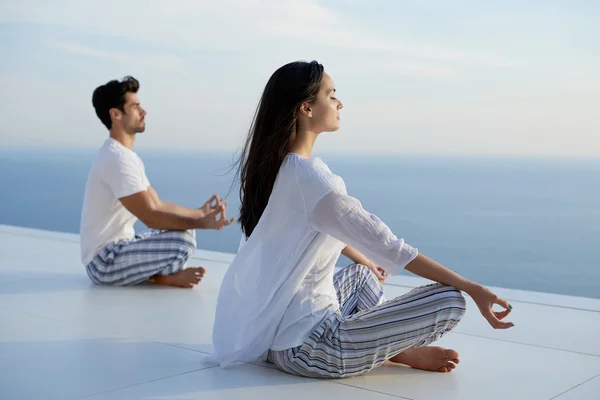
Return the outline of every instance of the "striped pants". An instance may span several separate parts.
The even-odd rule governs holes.
[[[460,291],[452,287],[440,284],[432,284],[416,288],[406,294],[385,302],[380,302],[383,290],[381,285],[373,273],[363,265],[353,264],[336,273],[334,281],[340,305],[340,310],[324,321],[301,346],[280,351],[268,351],[268,360],[285,372],[296,375],[319,378],[342,378],[363,374],[379,366],[386,360],[408,349],[425,346],[438,339],[457,325],[465,311],[465,299]]]
[[[93,282],[97,284],[123,286],[140,284],[145,282],[155,275],[170,275],[182,270],[190,257],[196,249],[195,231],[168,231],[152,230],[135,235],[134,239],[115,242],[108,245],[103,249],[96,256],[86,267],[88,275]]]

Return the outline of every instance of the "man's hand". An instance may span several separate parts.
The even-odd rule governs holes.
[[[219,199],[218,195],[215,194],[208,200],[200,210],[204,215],[198,219],[202,229],[211,229],[220,230],[234,222],[234,218],[227,220],[226,217],[226,211],[227,203],[222,203],[223,199]],[[216,205],[212,205],[213,201],[215,201]],[[217,218],[220,213],[220,218]]]
[[[222,204],[223,198],[219,199],[219,197],[217,194],[213,194],[210,198],[210,199],[206,201],[202,207],[198,208],[200,215],[200,217],[203,217],[212,212],[218,207],[219,203],[219,200]],[[213,202],[215,203],[213,206]]]

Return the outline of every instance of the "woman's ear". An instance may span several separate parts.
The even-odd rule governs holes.
[[[312,110],[310,104],[307,102],[303,102],[301,106],[300,107],[300,114],[310,118],[312,117]]]

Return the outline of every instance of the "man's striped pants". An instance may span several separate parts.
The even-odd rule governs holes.
[[[91,280],[97,284],[121,286],[140,284],[146,282],[155,275],[171,275],[184,269],[186,263],[196,249],[195,231],[180,231],[152,230],[136,235],[132,240],[125,240],[112,243],[103,248],[86,267],[87,272]]]

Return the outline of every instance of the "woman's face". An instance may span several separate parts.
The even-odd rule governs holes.
[[[338,131],[340,124],[340,111],[343,107],[342,103],[336,96],[334,82],[328,74],[324,73],[321,82],[319,92],[314,102],[310,106],[312,115],[310,119],[311,130],[318,132],[329,132]]]

